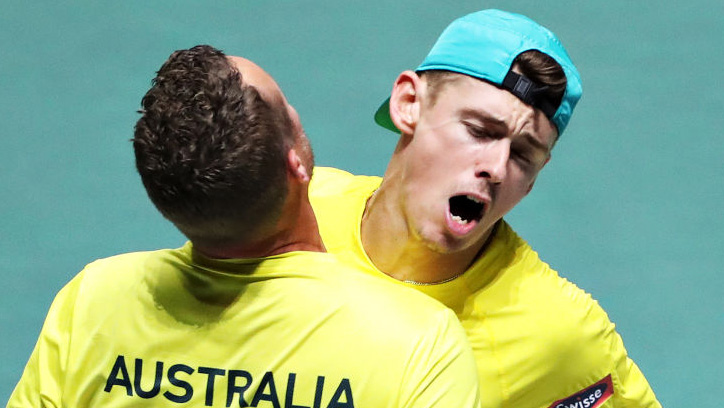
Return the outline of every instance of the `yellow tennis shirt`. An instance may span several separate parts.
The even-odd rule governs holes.
[[[59,292],[52,305],[38,341],[23,374],[10,399],[7,407],[226,407],[321,408],[344,407],[479,407],[478,382],[473,356],[463,330],[453,313],[427,296],[347,270],[331,253],[296,252],[253,260],[214,260],[202,257],[188,244],[179,249],[126,254],[92,262]]]
[[[398,281],[379,271],[365,254],[360,237],[360,224],[367,200],[380,184],[380,177],[356,176],[337,169],[316,167],[310,188],[310,194],[325,245],[329,251],[350,257],[357,269],[402,286],[412,287],[437,299],[455,311],[466,331],[477,361],[483,408],[542,408],[636,408],[661,406],[640,370],[628,356],[621,339],[607,315],[591,296],[557,274],[502,220],[485,252],[463,275],[444,284],[416,285]]]

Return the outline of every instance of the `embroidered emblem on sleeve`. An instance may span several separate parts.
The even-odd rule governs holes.
[[[577,393],[553,403],[549,408],[597,408],[606,401],[613,395],[613,386],[611,376],[610,374],[596,383]]]

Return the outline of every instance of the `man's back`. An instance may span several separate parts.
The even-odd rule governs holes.
[[[477,406],[477,381],[473,359],[463,333],[452,312],[410,290],[389,285],[345,269],[330,253],[294,252],[262,259],[236,260],[214,260],[202,257],[187,244],[184,248],[122,255],[93,262],[64,288],[53,303],[36,348],[7,407],[74,406],[205,406],[336,407],[388,407]]]

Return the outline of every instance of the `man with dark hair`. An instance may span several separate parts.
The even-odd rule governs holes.
[[[326,247],[332,252],[351,253],[359,270],[429,294],[454,310],[465,328],[477,359],[484,407],[546,408],[661,407],[643,375],[630,358],[606,313],[589,295],[556,274],[502,218],[531,191],[537,176],[550,158],[552,149],[566,127],[582,92],[579,73],[554,34],[523,15],[488,9],[459,18],[447,27],[417,70],[402,72],[395,81],[392,95],[375,114],[376,123],[401,135],[383,178],[355,176],[336,169],[316,168],[309,191]]]
[[[313,167],[313,158],[309,155],[308,142],[301,129],[293,127],[290,115],[294,114],[279,93],[267,91],[274,86],[241,86],[238,70],[221,52],[210,47],[196,47],[188,51],[174,53],[159,71],[151,88],[142,100],[142,116],[136,124],[134,143],[136,166],[149,196],[160,212],[191,240],[198,250],[217,251],[219,246],[230,246],[264,236],[264,229],[275,230],[287,192],[285,154],[292,149],[304,153],[299,159],[305,170]],[[230,57],[233,63],[250,67],[250,62]],[[260,92],[270,92],[266,100]]]
[[[250,60],[228,56],[208,45],[175,52],[160,69],[143,101],[133,141],[138,172],[154,205],[191,240],[181,248],[120,255],[91,263],[60,291],[53,303],[33,353],[7,407],[164,407],[168,406],[371,407],[479,407],[476,366],[463,329],[452,312],[431,298],[348,269],[332,255],[325,252],[307,193],[313,157],[297,115],[273,79]]]

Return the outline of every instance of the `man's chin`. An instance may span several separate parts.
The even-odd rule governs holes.
[[[440,255],[451,256],[458,254],[463,255],[476,245],[477,241],[471,235],[469,236],[462,237],[450,234],[439,237],[436,239],[427,239],[423,240],[426,247],[431,251]]]

